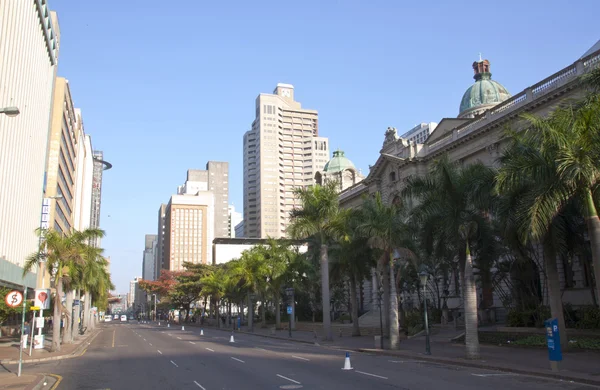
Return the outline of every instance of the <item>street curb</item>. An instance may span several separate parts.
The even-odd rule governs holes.
[[[466,361],[449,358],[440,358],[424,355],[400,351],[393,352],[384,350],[358,348],[360,349],[345,349],[349,351],[368,353],[399,358],[405,358],[413,360],[419,360],[423,362],[430,362],[465,367],[485,369],[544,378],[548,378],[596,386],[600,386],[600,380],[595,380],[586,378],[582,378],[549,371],[529,371],[516,368],[499,366],[490,364],[480,363],[473,361]]]
[[[307,344],[314,345],[321,345],[316,342],[304,340],[300,340],[291,338],[287,338],[278,336],[267,335],[237,330],[233,333],[240,334],[244,334],[256,336],[261,337],[281,340],[286,341],[290,341]],[[209,327],[208,327],[202,329],[209,329],[222,331],[231,333],[231,329],[226,329]],[[190,325],[196,328],[200,328],[199,326],[195,325]]]
[[[33,386],[27,388],[27,390],[34,390],[51,389],[51,390],[55,389],[62,379],[60,376],[52,374],[43,374],[37,384]]]
[[[93,340],[101,331],[101,329],[95,329],[94,332],[87,336],[74,351],[69,354],[53,356],[52,357],[32,359],[22,361],[23,364],[32,363],[36,363],[48,361],[62,360],[80,356],[82,354],[83,354],[82,350],[84,350],[90,345]],[[20,360],[5,360],[0,361],[0,364],[18,364]]]

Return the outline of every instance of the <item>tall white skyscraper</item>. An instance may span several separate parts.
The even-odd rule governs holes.
[[[294,100],[294,86],[279,83],[272,94],[260,94],[256,100],[256,114],[250,130],[245,133],[243,149],[244,157],[244,236],[250,238],[285,237],[289,218],[289,212],[296,206],[301,206],[293,194],[294,188],[307,186],[314,183],[316,172],[322,170],[329,157],[329,143],[327,138],[319,137],[318,128],[318,114],[316,110],[303,109],[300,103]]]

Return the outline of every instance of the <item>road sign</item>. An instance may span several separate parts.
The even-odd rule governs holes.
[[[51,292],[50,289],[36,289],[35,292],[35,300],[34,304],[36,307],[40,307],[42,309],[46,310],[50,308],[50,296]]]
[[[293,310],[292,306],[287,306],[287,314],[292,314]]]
[[[30,309],[32,311],[36,311],[40,310],[40,307],[38,306],[31,306]]]
[[[22,303],[23,299],[23,294],[17,290],[13,290],[6,295],[5,300],[6,304],[11,307],[16,307],[20,305]]]

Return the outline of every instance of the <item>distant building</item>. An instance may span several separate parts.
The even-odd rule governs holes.
[[[265,245],[268,239],[244,238],[215,238],[213,241],[213,259],[212,263],[213,265],[226,263],[232,260],[240,258],[243,251],[248,250],[258,245]],[[309,247],[304,243],[297,242],[292,245],[298,249],[300,253],[305,253]]]
[[[139,285],[139,281],[142,280],[142,277],[135,277],[130,283],[130,289],[128,301],[135,312],[139,311],[141,307],[145,304],[147,300],[146,297],[146,293],[141,289]]]
[[[228,237],[233,238],[237,237],[237,230],[236,228],[243,218],[241,213],[235,211],[235,207],[231,204],[228,208],[228,228],[229,232]]]
[[[90,228],[100,229],[101,204],[102,184],[103,171],[109,169],[113,166],[104,160],[103,153],[102,151],[94,150],[93,155],[94,162],[93,169],[92,200],[91,209],[91,217]],[[92,246],[101,247],[101,238],[92,239]]]
[[[157,235],[150,234],[145,236],[145,248],[143,253],[142,272],[142,278],[145,280],[155,280],[155,253],[156,247]]]
[[[158,224],[155,257],[156,255],[155,266],[154,280],[159,279],[162,269],[168,269],[169,261],[165,261],[164,250],[164,246],[166,226],[165,218],[166,216],[166,204],[161,204],[158,213]]]
[[[434,122],[427,123],[421,123],[417,125],[410,130],[400,136],[400,138],[406,139],[406,140],[421,144],[424,143],[428,136],[434,131],[438,124]]]
[[[244,238],[244,222],[242,219],[242,221],[238,223],[235,227],[235,238]]]
[[[255,100],[255,118],[252,123],[251,129],[244,134],[243,147],[244,181],[243,185],[244,201],[243,211],[244,225],[244,237],[258,238],[275,237],[285,237],[291,209],[300,205],[292,191],[296,188],[302,188],[314,183],[316,171],[321,171],[329,158],[329,139],[319,136],[318,114],[316,110],[304,109],[299,102],[294,100],[294,85],[278,83],[272,95],[261,93]]]

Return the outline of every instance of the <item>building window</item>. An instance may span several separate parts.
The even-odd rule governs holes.
[[[395,182],[396,180],[396,173],[397,172],[393,171],[389,173],[389,178],[390,182]]]

